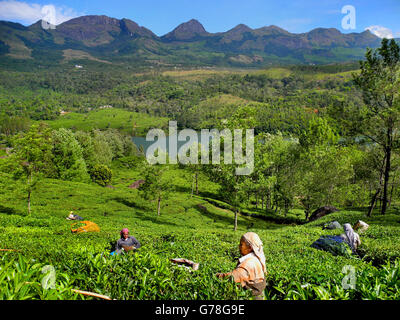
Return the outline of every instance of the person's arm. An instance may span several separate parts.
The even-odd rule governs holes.
[[[359,236],[356,232],[356,248],[357,248],[361,245],[361,241]]]
[[[249,278],[249,274],[247,270],[241,267],[237,267],[237,268],[230,272],[226,273],[217,273],[217,275],[216,276],[220,278],[225,278],[231,276],[232,276],[235,282],[240,283],[238,282],[242,283],[248,279]]]
[[[132,244],[136,250],[137,249],[141,247],[141,246],[140,242],[134,237],[132,235]]]
[[[233,277],[235,282],[243,284],[244,282],[245,281],[249,279],[249,273],[245,268],[239,267],[235,269],[231,272],[231,274]]]
[[[119,251],[123,248],[122,247],[120,243],[120,239],[118,239],[116,243],[115,250],[115,251]]]

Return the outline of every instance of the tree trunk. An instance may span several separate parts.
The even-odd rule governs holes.
[[[29,189],[28,194],[28,213],[30,216],[31,212],[31,192]]]
[[[237,231],[237,221],[238,215],[238,211],[235,207],[235,209],[234,213],[235,211],[234,224],[234,231]]]
[[[256,209],[258,209],[258,193],[256,193]]]
[[[367,215],[369,217],[371,216],[376,203],[379,195],[381,191],[382,187],[383,173],[384,172],[383,170],[385,166],[386,161],[386,157],[387,155],[385,154],[380,172],[379,186],[372,199],[370,205]]]
[[[392,180],[390,195],[389,200],[388,207],[390,207],[392,202],[392,200],[394,188],[396,177],[396,172],[395,172],[393,177]]]
[[[368,211],[367,216],[370,217],[375,206],[377,198],[381,190],[382,189],[378,189],[374,195],[371,201],[371,203]]]
[[[192,179],[192,187],[191,196],[192,198],[194,191],[194,187],[195,181],[196,180]]]
[[[384,184],[383,191],[382,206],[381,213],[383,216],[386,212],[388,199],[388,186],[390,174],[391,166],[391,148],[389,147],[387,148],[386,149],[386,163],[384,177]]]
[[[157,215],[160,216],[161,201],[161,197],[159,195],[158,200],[158,204]]]
[[[32,214],[31,213],[31,201],[32,185],[32,172],[31,172],[28,179],[28,200],[27,198],[28,202],[28,215]]]
[[[196,183],[196,195],[200,194],[199,193],[198,188],[198,174],[196,171],[195,177],[196,181],[195,179]]]

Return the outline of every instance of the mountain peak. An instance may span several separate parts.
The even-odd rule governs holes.
[[[271,26],[266,26],[256,29],[254,29],[254,32],[259,35],[271,35],[286,34],[290,34],[288,31],[279,27],[274,25],[269,25]]]
[[[204,27],[203,26],[199,21],[195,19],[191,19],[191,20],[181,24],[172,31],[161,38],[164,38],[170,40],[188,40],[193,38],[199,35],[206,35],[208,34]]]
[[[155,38],[157,37],[149,30],[140,26],[135,22],[128,19],[123,19],[121,20],[103,15],[88,15],[69,20],[57,26],[57,32],[63,36],[78,41],[82,41],[85,45],[93,47],[93,46],[104,45],[112,42],[121,35],[122,36],[128,36],[134,38],[138,37]]]
[[[343,34],[338,30],[339,29],[334,28],[316,28],[308,32],[309,35],[321,35],[338,36]]]
[[[251,28],[244,24],[238,24],[238,25],[226,32],[230,32],[241,33],[254,31]]]
[[[118,19],[109,17],[104,15],[85,15],[87,16],[82,16],[68,20],[60,25],[111,25],[118,26],[120,22]]]
[[[131,36],[136,35],[147,37],[151,37],[156,38],[157,36],[150,30],[144,27],[139,26],[137,23],[129,19],[123,18],[125,19],[120,20],[120,24],[121,30],[127,33]]]

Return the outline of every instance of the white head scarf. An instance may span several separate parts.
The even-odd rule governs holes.
[[[251,248],[252,248],[253,252],[259,260],[262,266],[264,272],[266,272],[266,268],[265,263],[266,259],[263,250],[263,244],[261,240],[257,234],[253,232],[249,232],[245,234],[242,237]]]
[[[349,223],[347,223],[343,225],[344,231],[346,236],[348,240],[349,245],[350,245],[353,252],[355,251],[356,247],[355,248],[356,242],[356,238],[355,233],[353,229]]]

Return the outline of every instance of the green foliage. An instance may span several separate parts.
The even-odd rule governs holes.
[[[52,146],[51,130],[44,124],[42,123],[38,125],[32,125],[30,129],[27,133],[16,136],[13,144],[15,149],[14,156],[17,163],[21,165],[26,176],[30,176],[34,173],[41,172],[51,172],[51,168],[52,154],[51,150]]]
[[[397,137],[397,81],[389,85],[390,75],[397,78],[396,46],[386,43],[377,55],[370,54],[360,73],[361,85],[376,73],[373,89],[393,96],[393,106],[373,115],[374,103],[362,105],[369,91],[355,92],[350,75],[351,66],[296,67],[250,71],[186,70],[165,71],[160,69],[140,74],[131,70],[110,71],[87,68],[84,73],[64,70],[29,73],[11,72],[0,79],[1,135],[0,154],[0,241],[2,247],[20,250],[21,255],[0,252],[0,296],[5,299],[92,299],[72,293],[73,288],[109,295],[114,299],[248,299],[249,293],[239,288],[231,279],[220,281],[214,273],[232,271],[239,256],[237,246],[241,235],[248,231],[257,232],[263,241],[268,270],[266,295],[268,299],[397,299],[400,247],[398,243],[398,155],[392,154],[391,173],[392,201],[388,216],[366,216],[364,209],[346,210],[347,206],[365,207],[379,185],[384,155],[380,144],[364,144],[364,137],[353,137],[356,132],[376,138],[384,135],[379,117],[395,120],[393,138]],[[202,128],[255,129],[254,169],[249,176],[237,176],[237,164],[217,164],[188,166],[199,182],[197,195],[190,195],[194,180],[188,178],[186,166],[144,164],[129,135],[143,136],[151,127],[165,128],[168,118],[177,120],[180,127]],[[310,244],[321,236],[337,232],[321,229],[326,222],[353,223],[360,219],[370,224],[371,228],[361,235],[360,257],[337,256],[311,248]],[[143,246],[138,252],[115,256],[109,256],[110,244],[114,244],[122,227],[131,227]],[[73,235],[65,218],[70,210],[100,225],[100,233]],[[312,210],[329,203],[344,210],[303,225]],[[44,290],[40,285],[44,275],[40,272],[45,265],[54,265],[57,274],[56,289]],[[357,278],[356,289],[347,290],[342,287],[343,269],[347,265],[354,266]],[[171,257],[184,257],[200,263],[200,269],[195,272],[169,263]],[[26,193],[30,202],[31,191],[35,215],[25,215]],[[53,130],[37,122],[27,130],[28,119],[45,121]],[[146,180],[137,191],[128,188],[135,180]],[[112,180],[114,188],[101,188]],[[98,110],[99,106],[111,105],[115,107]],[[60,116],[60,110],[71,112]],[[231,229],[233,218],[236,232]],[[393,151],[398,147],[393,139]],[[154,214],[156,201],[158,217]]]
[[[5,160],[9,163],[5,168],[9,169],[13,174],[15,179],[23,179],[25,183],[23,188],[27,195],[28,214],[31,214],[31,195],[35,188],[40,175],[51,172],[53,168],[52,164],[53,156],[51,152],[51,147],[52,139],[50,130],[44,123],[39,125],[32,125],[30,129],[27,133],[16,136],[13,142],[15,149],[13,154]]]
[[[0,133],[7,135],[13,135],[21,131],[26,131],[29,129],[30,125],[30,119],[22,117],[17,117],[1,116],[0,114]]]
[[[390,42],[388,39],[383,39],[380,47],[374,51],[369,48],[366,53],[366,61],[360,62],[361,70],[360,74],[353,76],[356,86],[361,90],[365,106],[356,111],[355,116],[356,120],[352,123],[356,127],[355,131],[364,136],[380,147],[384,156],[381,172],[383,173],[383,179],[379,178],[378,194],[382,189],[383,204],[381,213],[385,214],[389,200],[389,182],[392,171],[392,155],[400,146],[400,137],[398,131],[400,123],[400,48],[393,38]]]
[[[0,300],[55,300],[78,299],[78,294],[71,291],[72,285],[70,278],[66,273],[56,273],[57,275],[56,281],[53,289],[46,289],[42,286],[42,282],[47,275],[42,273],[44,266],[45,265],[35,262],[35,259],[28,259],[19,254],[18,257],[5,255],[0,258],[0,286],[2,289],[0,292]]]
[[[112,171],[106,165],[102,165],[96,164],[91,168],[89,173],[92,180],[94,182],[102,186],[105,186],[110,184],[111,183],[112,175]]]
[[[322,144],[334,145],[338,143],[339,137],[335,131],[329,125],[327,120],[319,117],[315,117],[310,120],[308,128],[300,136],[299,141],[302,146],[307,148],[307,147],[315,145],[324,145]]]
[[[139,189],[145,199],[150,200],[157,200],[157,215],[159,216],[161,212],[161,200],[166,200],[169,196],[169,194],[172,190],[170,176],[168,180],[167,174],[170,169],[169,165],[165,164],[150,164],[145,160],[144,160],[142,172],[144,183]]]
[[[241,235],[250,230],[259,234],[264,244],[264,251],[267,258],[268,284],[265,293],[268,299],[360,299],[372,296],[371,291],[382,283],[378,298],[395,299],[394,286],[384,285],[389,278],[399,254],[397,214],[367,218],[364,212],[341,211],[304,225],[294,225],[270,222],[238,214],[238,232],[233,232],[231,205],[215,200],[213,205],[208,203],[200,197],[190,197],[191,182],[181,169],[173,168],[165,173],[165,179],[177,189],[165,201],[162,215],[154,218],[154,205],[143,199],[137,190],[129,190],[127,181],[145,177],[140,172],[120,168],[114,174],[113,183],[115,190],[104,189],[96,185],[46,179],[40,182],[40,191],[35,198],[36,208],[35,216],[29,217],[19,213],[18,203],[9,199],[18,199],[15,192],[2,187],[0,194],[0,240],[2,248],[19,249],[28,265],[27,270],[38,270],[28,279],[13,267],[7,265],[18,253],[0,253],[0,257],[7,256],[0,263],[1,270],[19,277],[18,283],[27,281],[35,283],[42,295],[30,291],[23,294],[30,299],[93,299],[71,293],[71,288],[107,295],[114,299],[249,299],[249,293],[239,288],[229,279],[222,281],[215,277],[215,273],[232,271],[239,256],[237,246]],[[322,235],[330,235],[332,231],[322,229],[323,224],[334,220],[353,223],[360,219],[370,224],[370,228],[361,235],[363,259],[334,256],[329,253],[313,249],[309,245]],[[114,244],[122,227],[133,229],[133,235],[140,240],[142,247],[138,252],[117,256],[109,256],[110,242]],[[70,210],[98,224],[102,230],[98,233],[74,235],[69,231],[70,223],[64,219]],[[43,290],[40,285],[44,275],[40,271],[44,265],[53,265],[56,270],[56,290]],[[344,265],[351,265],[355,267],[357,278],[356,291],[342,289],[341,282],[345,274],[341,272]],[[200,269],[195,272],[169,263],[171,257],[183,257],[200,263]],[[205,178],[200,186],[200,195],[206,190],[216,198],[219,186]],[[393,262],[385,273],[379,266],[385,265],[388,258]],[[11,290],[11,285],[2,281],[0,287]],[[31,268],[34,263],[40,263],[39,267]],[[199,204],[207,209],[197,210]],[[26,288],[33,291],[35,284]],[[0,181],[8,181],[3,175]],[[372,267],[370,262],[378,266]]]
[[[94,129],[106,130],[107,129],[115,129],[125,134],[133,134],[139,136],[144,136],[150,128],[156,127],[163,127],[167,125],[167,119],[149,116],[143,113],[132,112],[127,110],[123,110],[118,108],[114,108],[110,109],[93,110],[85,113],[74,113],[74,112],[63,115],[54,120],[48,121],[49,126],[55,129],[61,128],[61,127],[83,131],[90,131]]]
[[[73,132],[67,129],[62,128],[57,130],[53,131],[53,146],[52,153],[54,157],[53,161],[56,168],[56,178],[73,181],[83,182],[88,181],[89,176],[87,172],[87,168],[82,152],[82,147],[74,136]]]

